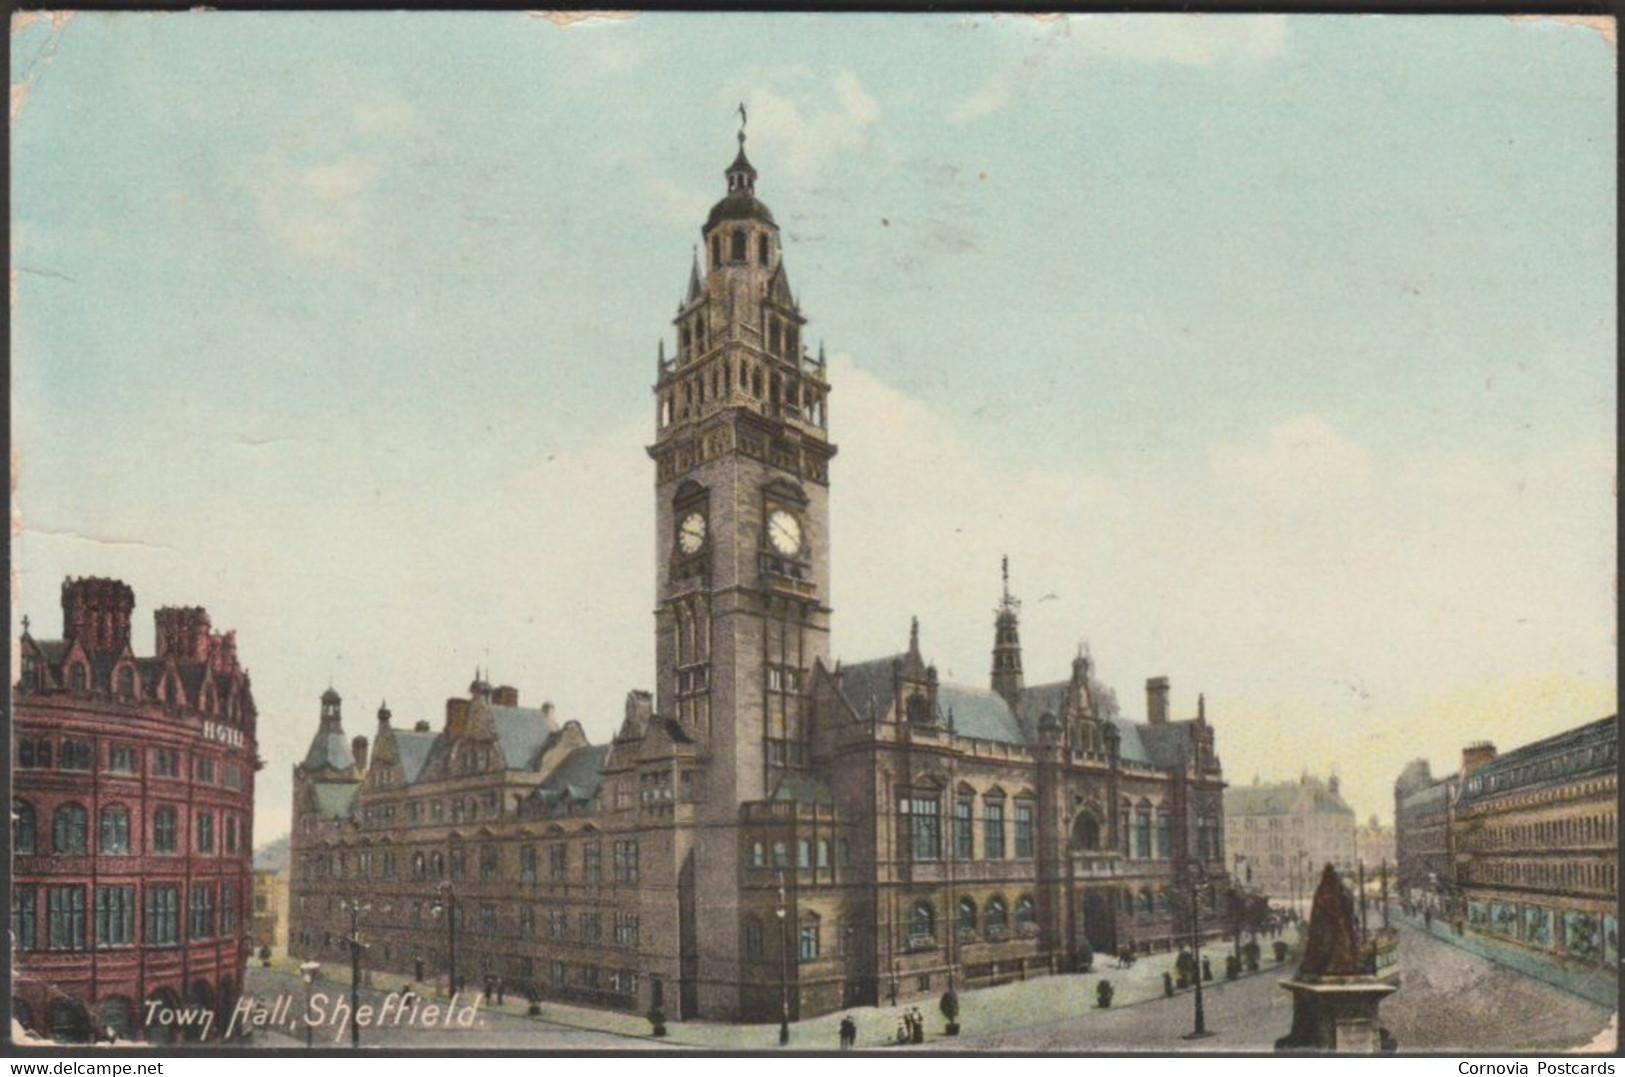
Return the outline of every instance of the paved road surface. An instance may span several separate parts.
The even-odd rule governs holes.
[[[1565,1050],[1587,1045],[1607,1027],[1612,1011],[1410,929],[1401,930],[1401,988],[1381,1009],[1383,1021],[1399,1042],[1400,1051],[1481,1053]],[[1263,976],[1204,992],[1207,1026],[1218,1034],[1193,1044],[1180,1038],[1193,1027],[1191,993],[1049,1024],[961,1038],[965,1047],[978,1050],[1213,1051],[1269,1051],[1291,1024],[1291,1000],[1276,976]]]

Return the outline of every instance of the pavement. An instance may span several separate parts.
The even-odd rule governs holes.
[[[1214,1034],[1201,1040],[1185,1040],[1194,1023],[1194,991],[1163,998],[1162,973],[1172,967],[1175,954],[1144,956],[1130,969],[1116,969],[1108,958],[1089,973],[1052,976],[960,993],[960,1036],[948,1038],[934,996],[883,1007],[857,1007],[792,1024],[790,1051],[835,1051],[841,1017],[849,1013],[857,1024],[859,1051],[898,1051],[894,1037],[903,1011],[917,1007],[926,1021],[926,1050],[981,1052],[1088,1051],[1107,1053],[1190,1051],[1219,1053],[1268,1052],[1291,1025],[1291,995],[1279,986],[1295,967],[1295,957],[1276,965],[1265,941],[1262,971],[1229,983],[1221,977],[1227,946],[1205,948],[1217,975],[1203,989],[1205,1025]],[[1495,1054],[1613,1049],[1618,1009],[1528,973],[1510,961],[1496,960],[1401,922],[1399,955],[1401,987],[1382,1007],[1382,1019],[1405,1053]],[[696,1021],[669,1023],[669,1036],[655,1040],[642,1016],[543,1002],[540,1016],[525,1016],[525,1002],[509,1000],[502,1006],[481,1006],[475,1029],[391,1029],[363,1038],[363,1045],[588,1050],[693,1049],[701,1051],[778,1050],[778,1024],[746,1025]],[[270,970],[251,968],[244,990],[264,1000],[286,992],[296,998],[294,1010],[302,1014],[304,990],[293,963],[278,960]],[[296,1025],[262,1033],[255,1045],[303,1047],[302,1029]],[[317,985],[331,995],[347,992],[347,969],[334,968]],[[1108,1010],[1096,1007],[1096,987],[1103,978],[1114,984],[1114,1003]],[[376,989],[363,989],[363,1001],[380,1002],[386,989],[406,986],[379,976]],[[327,1029],[328,1046],[348,1045],[348,1034]]]
[[[1406,920],[1407,926],[1493,962],[1516,970],[1524,975],[1613,1009],[1617,1009],[1619,982],[1614,970],[1594,967],[1552,954],[1544,954],[1510,942],[1469,931],[1458,936],[1448,923],[1434,919],[1430,928],[1422,917]]]

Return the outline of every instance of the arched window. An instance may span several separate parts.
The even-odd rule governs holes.
[[[811,868],[812,864],[811,857],[811,841],[804,839],[798,842],[797,847],[797,868],[803,870]]]
[[[958,931],[962,934],[973,934],[976,930],[978,921],[976,904],[973,898],[969,896],[962,896],[959,900],[957,925]]]
[[[66,804],[57,808],[53,818],[53,851],[58,855],[86,855],[88,840],[88,815],[85,808],[77,804]]]
[[[760,265],[765,266],[769,264],[770,243],[767,234],[761,234],[758,238],[758,259]]]
[[[745,950],[748,957],[759,958],[763,955],[763,927],[762,922],[759,918],[752,916],[746,919],[744,927],[745,935]]]
[[[1170,911],[1171,905],[1171,891],[1165,888],[1158,891],[1156,895],[1156,911],[1160,914],[1166,914]]]
[[[35,855],[37,848],[37,816],[32,805],[26,801],[13,799],[13,850],[15,855]]]
[[[747,261],[747,236],[744,229],[734,229],[731,236],[730,260],[734,262],[741,263]]]
[[[426,865],[425,856],[421,851],[413,854],[413,862],[412,871],[414,879],[420,879],[424,878]]]
[[[85,666],[81,663],[74,663],[70,671],[70,682],[71,690],[74,695],[85,695],[87,684],[87,675]]]
[[[935,939],[935,919],[934,910],[930,903],[922,900],[916,903],[911,910],[909,922],[909,934],[911,942],[928,942]]]
[[[830,868],[830,846],[828,840],[820,839],[817,844],[817,868],[824,870]]]
[[[1015,908],[1015,922],[1018,929],[1028,925],[1036,925],[1037,918],[1035,901],[1031,895],[1022,895],[1017,901]]]
[[[432,874],[436,878],[443,878],[445,874],[445,859],[443,854],[436,850],[431,857]]]
[[[1142,859],[1149,859],[1153,857],[1151,827],[1151,814],[1149,805],[1141,805],[1136,813],[1135,820],[1136,839],[1135,844],[1135,856]]]
[[[119,699],[127,702],[135,699],[135,684],[134,671],[130,666],[125,666],[119,671],[117,691]]]
[[[1139,904],[1141,917],[1148,917],[1152,915],[1154,899],[1149,888],[1140,891]]]
[[[109,806],[102,809],[100,815],[100,838],[99,849],[102,854],[127,855],[130,851],[130,814],[127,808],[120,806]]]
[[[751,855],[751,864],[752,868],[760,869],[765,867],[765,851],[763,842],[756,842],[752,844]]]
[[[1003,898],[996,895],[985,904],[983,917],[985,930],[989,938],[997,938],[1002,937],[1008,926],[1008,911],[1007,906]]]
[[[785,869],[789,867],[789,854],[787,844],[781,841],[773,843],[773,866],[777,869]]]

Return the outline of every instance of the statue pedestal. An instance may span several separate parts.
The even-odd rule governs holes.
[[[1398,980],[1356,975],[1283,981],[1280,985],[1294,995],[1294,1015],[1291,1033],[1276,1042],[1276,1050],[1300,1050],[1350,1054],[1376,1054],[1392,1049],[1391,1040],[1387,1043],[1378,1015],[1379,1002],[1399,988]]]

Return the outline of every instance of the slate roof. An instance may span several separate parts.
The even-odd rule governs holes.
[[[497,739],[507,768],[523,770],[534,769],[537,755],[557,729],[547,721],[540,709],[491,705],[489,709]]]
[[[1592,773],[1613,772],[1617,767],[1617,716],[1610,716],[1525,745],[1504,754],[1476,769],[1462,781],[1461,802],[1466,804],[1485,796],[1502,794],[1514,790],[1571,781]]]
[[[780,780],[768,799],[775,801],[791,801],[800,803],[833,804],[835,799],[827,785],[819,779],[809,775],[793,773],[786,773]]]
[[[582,746],[573,751],[553,769],[538,787],[537,793],[550,804],[566,800],[587,801],[596,795],[602,783],[604,765],[608,757],[611,745]]]
[[[432,732],[400,731],[393,731],[397,754],[403,771],[404,782],[410,783],[417,780],[442,735]]]
[[[1149,765],[1153,762],[1142,737],[1142,731],[1150,727],[1146,725],[1122,720],[1106,722],[1119,732],[1119,754],[1122,759]]]
[[[288,834],[283,836],[256,849],[253,854],[252,866],[255,871],[278,871],[287,870],[290,866],[290,840]]]
[[[841,666],[839,683],[842,694],[860,718],[882,717],[892,705],[894,688],[893,664],[906,656],[897,654]]]
[[[1250,785],[1230,786],[1224,791],[1224,810],[1227,815],[1283,815],[1292,813],[1301,802],[1305,802],[1310,812],[1318,814],[1354,814],[1353,810],[1341,797],[1318,778],[1310,778],[1304,781]]]
[[[938,707],[946,724],[948,713],[952,711],[954,732],[961,737],[1019,745],[1029,743],[1029,738],[1003,697],[989,690],[954,684],[939,684],[937,693]]]
[[[766,224],[776,226],[774,219],[768,207],[748,192],[738,190],[728,195],[712,207],[702,231],[708,232],[718,223],[728,220],[756,220]]]
[[[339,770],[347,770],[355,765],[349,742],[340,728],[329,731],[317,730],[303,763],[304,769],[313,771],[321,769],[326,766]]]
[[[349,816],[357,793],[361,787],[359,782],[317,782],[311,786],[318,814],[335,818],[344,818]]]

